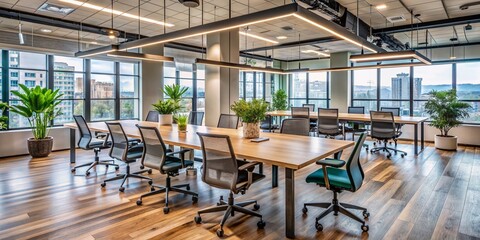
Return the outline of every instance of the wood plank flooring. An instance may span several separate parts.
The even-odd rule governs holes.
[[[119,182],[109,182],[104,190],[99,186],[103,179],[114,176],[114,168],[106,169],[101,165],[88,177],[83,176],[85,169],[79,169],[75,175],[70,172],[69,151],[53,152],[49,158],[32,159],[28,156],[0,158],[0,239],[195,239],[217,239],[215,232],[222,217],[222,213],[204,214],[202,224],[194,224],[193,218],[198,210],[215,204],[221,195],[227,197],[228,192],[212,188],[202,182],[200,176],[187,176],[183,173],[172,180],[173,184],[190,183],[193,190],[199,192],[198,204],[192,204],[190,196],[174,193],[170,195],[170,214],[163,214],[164,201],[163,194],[145,198],[141,207],[135,204],[139,195],[149,191],[148,182],[135,179],[129,181],[124,194],[118,191]],[[340,201],[368,207],[371,215],[368,221],[371,230],[367,233],[361,233],[360,224],[342,215],[336,216],[330,215],[320,221],[324,226],[323,232],[317,232],[314,226],[315,217],[323,210],[311,207],[307,216],[300,212],[304,202],[331,202],[332,193],[304,181],[305,177],[319,167],[314,165],[296,172],[296,235],[298,239],[480,239],[480,147],[470,147],[460,146],[457,152],[438,151],[430,145],[419,156],[414,156],[411,142],[402,142],[398,147],[409,152],[405,159],[395,154],[390,161],[382,154],[372,154],[362,151],[361,160],[366,177],[361,189],[357,193],[344,192],[340,194]],[[258,230],[256,226],[258,219],[238,213],[228,221],[225,229],[225,239],[284,239],[284,169],[279,170],[279,188],[271,189],[271,167],[264,166],[267,178],[252,186],[246,194],[237,196],[236,200],[257,199],[261,207],[259,211],[267,223],[265,230]],[[77,150],[78,164],[92,160],[93,152]],[[166,177],[155,171],[151,176],[156,184],[164,185]],[[106,151],[102,151],[102,159],[107,159]],[[343,157],[348,156],[350,149],[345,151]],[[133,164],[132,169],[138,169],[138,165]],[[125,171],[123,164],[119,172]]]

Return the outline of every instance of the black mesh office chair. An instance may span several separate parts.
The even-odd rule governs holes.
[[[309,107],[291,107],[291,117],[294,118],[304,118],[309,119],[310,115],[310,111]]]
[[[220,229],[216,232],[219,237],[223,237],[223,227],[225,223],[230,216],[234,216],[234,212],[240,212],[251,216],[255,216],[261,218],[257,224],[258,228],[264,228],[265,224],[262,217],[259,213],[244,208],[249,205],[254,204],[253,209],[257,211],[260,207],[255,200],[251,200],[234,204],[234,199],[233,195],[240,193],[244,194],[251,184],[265,177],[253,171],[258,162],[247,162],[237,160],[229,137],[230,136],[224,135],[197,133],[200,138],[203,156],[202,180],[211,186],[222,189],[226,189],[230,191],[228,201],[224,202],[222,197],[216,206],[208,208],[198,211],[198,215],[194,219],[196,223],[201,223],[202,219],[200,215],[206,213],[225,211],[224,216],[220,224]]]
[[[201,125],[203,124],[204,112],[192,111],[189,114],[189,119],[188,117],[189,124],[194,125],[202,126]]]
[[[384,147],[376,147],[371,149],[370,152],[372,153],[380,151],[387,151],[387,158],[391,157],[390,149],[396,153],[399,152],[403,153],[400,155],[403,157],[408,154],[403,151],[388,147],[387,144],[388,140],[392,139],[394,140],[398,138],[399,134],[396,129],[393,114],[392,112],[370,111],[371,123],[371,138],[379,140],[380,142],[384,142]]]
[[[349,125],[345,127],[345,132],[351,132],[352,134],[352,140],[355,140],[355,134],[358,133],[368,133],[367,124],[363,122],[359,122],[351,121],[347,123]],[[356,106],[354,107],[348,107],[348,113],[357,114],[365,114],[365,107],[363,106]],[[368,152],[369,148],[368,144],[364,143],[363,145],[366,149]]]
[[[308,183],[314,183],[333,192],[333,198],[332,202],[314,203],[305,203],[302,210],[305,215],[308,211],[307,206],[324,208],[325,210],[321,214],[316,217],[316,222],[315,226],[318,231],[323,231],[323,225],[319,223],[319,221],[333,211],[335,216],[337,216],[339,212],[361,223],[362,223],[361,229],[366,233],[369,229],[365,222],[365,221],[348,210],[347,209],[363,210],[363,217],[367,219],[370,215],[366,208],[349,204],[339,202],[337,195],[345,190],[352,192],[356,192],[362,185],[364,177],[364,173],[360,164],[359,157],[361,149],[366,137],[366,134],[362,133],[355,145],[353,151],[346,162],[339,159],[332,159],[328,158],[323,160],[319,160],[315,163],[323,167],[307,176],[306,181]],[[346,165],[345,169],[341,168]]]
[[[284,119],[281,126],[280,133],[287,134],[309,136],[310,128],[309,124],[309,120],[305,118],[291,118],[287,119]]]
[[[277,124],[273,124],[272,121],[272,116],[268,115],[266,115],[266,117],[262,122],[261,120],[260,129],[262,130],[270,132],[274,131],[280,128],[279,127]]]
[[[239,117],[235,115],[227,114],[221,114],[217,125],[218,128],[224,128],[237,129],[239,124]]]
[[[158,122],[158,115],[159,115],[157,111],[153,110],[151,111],[149,111],[145,120],[145,121],[152,122]]]
[[[328,108],[318,108],[317,129],[317,133],[320,135],[325,135],[325,137],[327,137],[334,138],[334,137],[339,135],[343,135],[343,132],[339,124],[338,111],[338,109]]]
[[[392,112],[394,116],[400,116],[400,111],[401,111],[399,107],[381,107],[381,109],[379,110],[386,112]],[[397,123],[395,125],[398,135],[399,134],[400,137],[402,133],[401,130],[404,125],[405,124],[401,124]],[[394,139],[395,147],[397,146],[397,140],[396,138]]]
[[[143,165],[150,168],[159,170],[161,174],[167,175],[165,186],[152,185],[151,192],[141,195],[137,201],[137,205],[141,205],[144,197],[162,193],[165,193],[165,206],[163,211],[166,215],[169,211],[168,200],[169,192],[177,192],[187,194],[192,196],[192,200],[195,204],[198,200],[198,194],[194,192],[190,191],[190,184],[183,184],[172,186],[171,183],[171,177],[179,176],[179,170],[194,165],[193,161],[185,160],[185,153],[191,151],[187,149],[174,152],[169,152],[166,147],[160,134],[160,133],[156,127],[149,127],[136,125],[139,129],[144,147],[143,149],[142,160]],[[175,157],[178,153],[179,157]],[[160,188],[157,190],[154,188]]]
[[[315,108],[315,104],[302,104],[302,107],[308,107],[310,112],[314,112]]]
[[[148,180],[150,185],[152,184],[152,179],[148,177],[140,175],[142,173],[148,172],[149,174],[153,171],[150,169],[145,169],[134,173],[130,173],[130,163],[134,163],[137,159],[142,157],[143,151],[143,144],[136,144],[132,141],[129,141],[120,123],[116,122],[105,122],[108,128],[112,139],[112,146],[109,155],[113,158],[122,161],[126,163],[126,172],[123,174],[119,174],[115,177],[105,180],[101,185],[102,188],[106,186],[106,182],[114,181],[116,180],[123,179],[119,189],[120,192],[124,192],[125,188],[123,186],[128,178],[136,178]]]
[[[313,118],[310,118],[310,126],[311,130],[309,131],[314,132],[315,132],[315,131],[317,124],[317,119]],[[309,114],[312,114],[314,112],[315,108],[315,104],[302,104],[302,107],[308,107],[309,109]]]
[[[98,165],[104,165],[108,169],[109,166],[114,166],[117,171],[120,167],[116,164],[114,164],[114,160],[107,160],[99,161],[99,154],[101,149],[110,148],[111,144],[108,140],[108,135],[103,135],[103,139],[99,139],[94,136],[91,132],[84,117],[80,115],[72,115],[75,121],[79,130],[80,136],[78,143],[78,147],[79,147],[85,150],[93,150],[95,154],[93,162],[88,163],[73,167],[70,171],[75,172],[79,168],[88,166],[88,167],[85,173],[86,177],[90,174],[90,170],[94,167]]]

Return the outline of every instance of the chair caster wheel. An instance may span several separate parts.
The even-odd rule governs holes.
[[[192,196],[192,201],[193,203],[197,203],[198,201],[198,197],[196,196]]]
[[[376,146],[376,142],[373,142],[373,145]]]
[[[391,158],[391,154],[388,154],[387,157],[389,160]]]
[[[190,186],[188,184],[186,187],[186,190],[190,190]]]
[[[125,188],[124,187],[120,187],[119,190],[120,192],[124,192]]]
[[[200,224],[202,222],[202,218],[199,216],[195,216],[194,219],[195,223]]]
[[[76,170],[77,169],[73,168],[71,170],[72,173],[76,172]]]
[[[368,232],[369,228],[369,226],[367,225],[362,225],[361,228],[363,232]]]
[[[370,215],[370,213],[369,212],[365,210],[364,212],[363,210],[363,214],[364,218],[368,218]]]
[[[375,152],[372,150],[370,150],[370,153],[373,154]]]
[[[155,191],[155,188],[152,186],[150,189],[152,192]]]
[[[308,210],[306,207],[303,207],[302,210],[303,214],[307,214]]]
[[[262,220],[261,219],[258,223],[257,221],[257,227],[260,229],[264,229],[265,225],[266,227],[266,222]]]
[[[168,214],[169,212],[169,208],[168,207],[164,207],[163,210],[164,214]]]
[[[223,237],[224,233],[223,229],[220,229],[216,231],[216,235],[219,237]]]
[[[152,185],[153,183],[152,179],[151,181],[150,179],[148,182],[149,185]]]
[[[369,148],[367,146],[366,150],[368,153]]]
[[[121,168],[118,166],[114,168],[116,169],[115,170],[117,171]]]
[[[152,169],[150,169],[146,172],[148,172],[148,174],[152,174]]]
[[[102,189],[103,188],[107,185],[106,184],[105,182],[101,184]]]
[[[317,230],[318,231],[322,231],[323,229],[323,225],[319,223],[316,223],[315,226]]]
[[[401,154],[402,159],[405,155],[406,154]]]
[[[90,172],[88,171],[84,173],[86,174],[84,175],[89,176],[90,174]]]
[[[140,199],[136,201],[136,203],[138,206],[142,205],[142,199],[141,201]]]
[[[260,209],[260,205],[256,203],[253,205],[253,210],[257,211],[258,210]]]
[[[142,165],[141,167],[140,165],[140,169],[142,169],[142,170],[146,167]]]

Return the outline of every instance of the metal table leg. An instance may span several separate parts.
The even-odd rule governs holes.
[[[286,174],[285,183],[285,219],[286,237],[289,238],[295,238],[295,193],[294,172],[295,170],[289,168],[285,168],[285,176]]]
[[[425,135],[424,137],[425,133],[424,122],[421,122],[421,128],[420,130],[421,134],[420,132],[421,136],[421,150],[419,151],[423,151],[424,150],[425,140]]]
[[[414,124],[414,154],[417,155],[418,153],[418,124]]]
[[[70,163],[75,163],[76,161],[76,145],[75,141],[76,129],[72,128],[70,128]]]
[[[278,187],[278,166],[272,165],[272,188],[274,188]]]

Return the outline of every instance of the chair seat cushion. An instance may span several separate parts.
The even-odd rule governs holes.
[[[143,154],[143,144],[140,144],[130,147],[127,153],[127,161],[129,162],[133,162],[137,160],[135,159],[141,158]]]
[[[111,142],[109,141],[107,141],[107,143],[104,147],[104,140],[95,138],[93,138],[88,145],[88,148],[109,148],[111,146]]]
[[[163,166],[162,170],[166,172],[176,171],[182,168],[181,160],[179,158],[173,157],[167,157],[166,161]],[[184,160],[185,167],[192,166],[194,165],[194,162],[190,160]]]
[[[346,170],[342,169],[327,167],[327,172],[330,185],[331,186],[344,189],[352,189],[352,186]],[[306,181],[308,183],[314,183],[319,184],[325,186],[324,176],[322,167],[316,171],[307,176]]]
[[[273,124],[269,126],[269,124],[267,123],[263,123],[260,125],[260,129],[264,129],[268,130],[275,129],[279,129],[279,125],[275,124]]]
[[[245,170],[241,171],[239,171],[237,181],[237,188],[241,188],[240,187],[248,182],[248,172]],[[253,173],[252,176],[252,183],[256,182],[264,178],[266,176],[261,174],[255,173]]]

